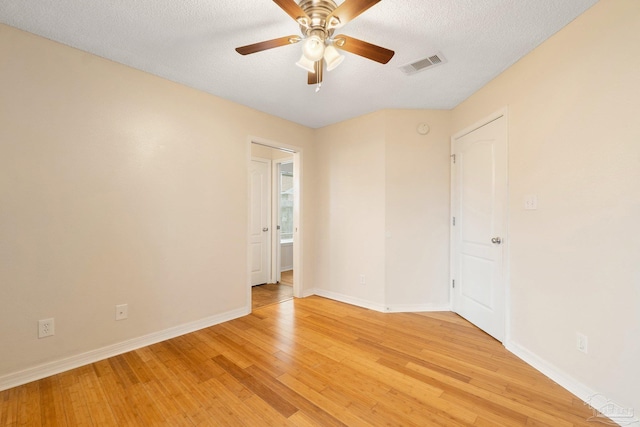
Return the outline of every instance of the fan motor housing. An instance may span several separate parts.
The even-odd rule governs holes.
[[[302,0],[299,5],[309,17],[311,22],[308,27],[301,25],[301,32],[307,36],[317,35],[324,39],[332,35],[334,29],[327,30],[326,19],[337,7],[336,3],[332,0]]]

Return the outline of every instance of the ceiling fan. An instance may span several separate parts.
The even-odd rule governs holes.
[[[394,51],[354,38],[342,34],[334,36],[335,30],[343,26],[380,1],[381,0],[346,0],[339,6],[332,0],[301,0],[299,4],[292,0],[273,0],[279,6],[300,25],[302,36],[292,35],[278,38],[236,48],[237,53],[246,55],[303,41],[302,58],[295,64],[308,71],[308,84],[317,86],[316,92],[320,88],[323,78],[324,64],[328,72],[334,69],[345,59],[336,49],[343,50],[383,64],[387,64],[394,55]]]

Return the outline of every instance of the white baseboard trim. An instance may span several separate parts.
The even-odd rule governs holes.
[[[360,307],[370,309],[381,312],[396,313],[428,312],[451,311],[451,304],[446,304],[442,305],[426,304],[394,305],[383,305],[341,294],[316,288],[308,290],[303,293],[303,298],[315,295],[346,303]]]
[[[443,305],[425,304],[413,304],[411,305],[388,305],[385,311],[391,313],[404,313],[427,312],[442,312],[440,311],[452,312],[450,304]]]
[[[306,298],[311,296],[316,295],[316,290],[315,288],[313,289],[304,290],[302,293],[302,298]]]
[[[358,298],[330,291],[319,289],[315,289],[313,294],[323,297],[349,304],[364,308],[370,309],[376,311],[382,312],[386,312],[385,306],[381,304],[376,303]]]
[[[599,421],[610,425],[610,420],[621,426],[628,426],[640,422],[634,416],[633,409],[626,409],[622,406],[610,400],[605,396],[576,380],[558,368],[516,342],[510,341],[505,344],[506,349],[576,396],[592,408],[609,417],[608,419],[603,419],[594,410],[594,416],[587,421]]]
[[[519,344],[509,340],[505,345],[506,349],[566,389],[584,401],[586,401],[592,396],[596,394],[593,390],[569,376],[561,370]]]
[[[250,314],[251,310],[248,306],[171,328],[90,351],[9,374],[0,377],[0,391],[15,387],[50,376],[86,365],[134,350],[215,325]]]

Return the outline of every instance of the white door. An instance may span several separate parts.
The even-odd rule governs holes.
[[[252,158],[249,172],[251,205],[250,214],[250,231],[251,281],[252,286],[266,283],[269,281],[271,260],[270,259],[271,250],[270,245],[270,193],[271,185],[270,181],[271,173],[271,160]]]
[[[506,230],[507,172],[507,126],[505,114],[498,114],[485,124],[470,132],[452,138],[452,170],[452,261],[453,310],[502,342],[505,334],[505,280],[504,263]]]

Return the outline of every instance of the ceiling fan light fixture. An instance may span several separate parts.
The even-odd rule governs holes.
[[[339,53],[335,47],[330,45],[325,48],[324,56],[327,66],[327,71],[331,71],[337,67],[341,64],[345,57]]]
[[[324,41],[320,37],[316,35],[312,35],[305,40],[303,44],[303,55],[309,60],[314,62],[319,60],[323,58],[325,47]]]
[[[387,64],[394,55],[394,51],[345,35],[334,36],[335,30],[343,26],[382,0],[273,0],[279,7],[300,25],[301,36],[292,35],[264,41],[236,48],[237,52],[242,55],[252,54],[270,49],[301,42],[302,46],[302,56],[295,64],[308,72],[307,81],[308,85],[317,85],[316,90],[320,89],[325,68],[329,71],[333,70],[344,61],[344,57],[338,50],[343,50],[355,55],[383,64]]]
[[[315,73],[315,62],[310,60],[303,54],[298,62],[296,62],[296,65],[306,70],[311,73]]]

